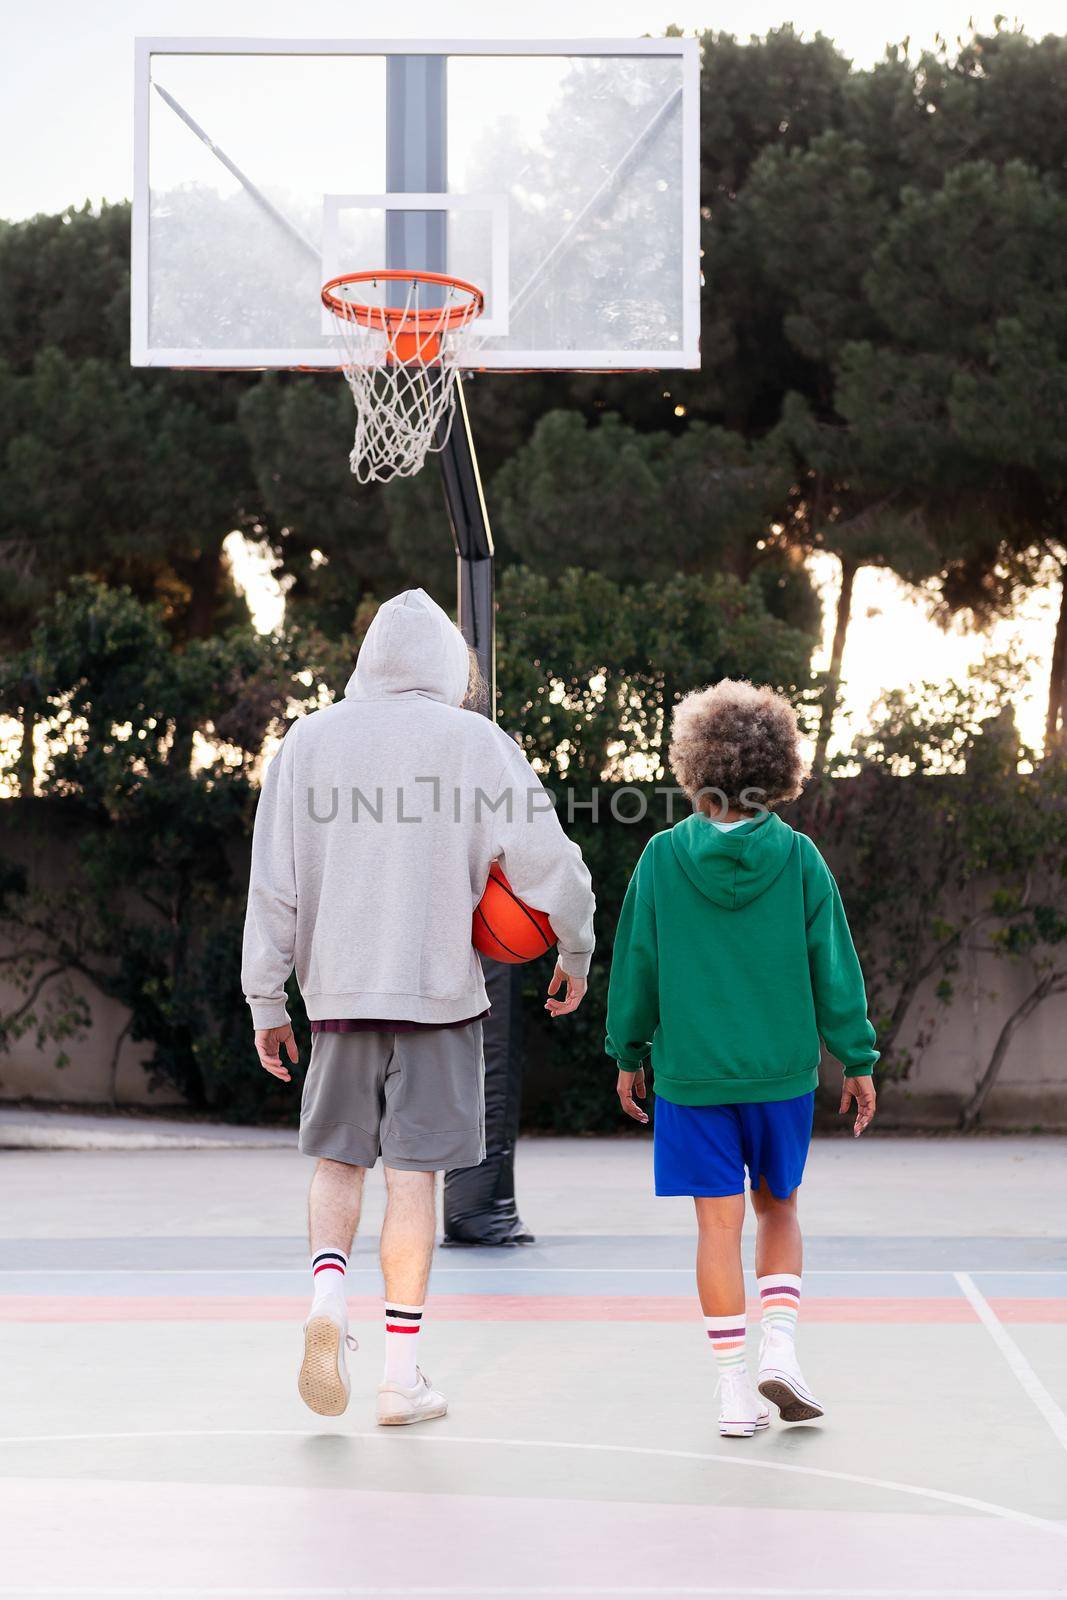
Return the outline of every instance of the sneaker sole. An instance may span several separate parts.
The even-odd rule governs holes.
[[[409,1425],[442,1417],[447,1414],[447,1402],[439,1406],[411,1413],[384,1415],[379,1415],[377,1419],[378,1425],[385,1426],[396,1426]]]
[[[312,1317],[305,1328],[305,1353],[298,1380],[298,1390],[306,1406],[319,1416],[339,1416],[346,1410],[349,1396],[339,1373],[341,1329],[328,1317]]]
[[[756,1419],[755,1423],[739,1422],[734,1423],[720,1422],[720,1436],[725,1437],[751,1437],[754,1433],[769,1428],[769,1416]]]
[[[803,1397],[785,1378],[775,1376],[762,1379],[757,1384],[759,1393],[778,1408],[782,1420],[788,1422],[799,1422],[817,1419],[824,1415],[823,1408],[814,1401]]]

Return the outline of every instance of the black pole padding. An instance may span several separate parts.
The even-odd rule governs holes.
[[[444,1245],[511,1246],[535,1242],[517,1212],[514,1178],[514,1154],[519,1131],[522,1085],[521,1019],[521,972],[515,966],[484,960],[483,965],[492,1012],[484,1025],[486,1156],[481,1166],[447,1171],[444,1182]]]
[[[518,1135],[522,1086],[521,985],[517,968],[484,960],[483,965],[492,1012],[483,1025],[486,1109],[486,1159],[479,1167],[446,1172],[444,1187],[444,1238],[446,1244],[505,1245],[534,1242],[516,1211],[513,1156]],[[475,651],[489,692],[486,714],[495,719],[495,627],[493,581],[493,542],[461,378],[457,378],[455,409],[447,439],[438,438],[441,480],[457,558],[458,622],[466,640]]]
[[[453,415],[438,425],[438,459],[449,523],[457,558],[457,601],[458,623],[469,645],[475,650],[488,694],[487,716],[496,720],[495,650],[494,546],[461,377],[457,375]]]

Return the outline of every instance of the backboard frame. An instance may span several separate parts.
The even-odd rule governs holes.
[[[537,370],[604,371],[694,369],[700,367],[700,259],[699,42],[696,38],[547,40],[281,39],[154,36],[135,39],[134,170],[131,238],[131,362],[133,366],[214,370],[338,370],[333,351],[318,349],[181,349],[152,347],[149,341],[149,232],[150,204],[149,146],[151,61],[154,55],[417,56],[665,56],[679,59],[683,99],[681,124],[682,330],[678,345],[662,350],[567,350],[564,363],[533,350],[480,350],[474,353],[470,370]]]

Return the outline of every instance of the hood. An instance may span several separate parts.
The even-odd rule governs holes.
[[[714,904],[725,909],[737,909],[750,903],[763,894],[781,874],[795,846],[795,831],[771,812],[766,814],[727,832],[719,830],[704,816],[695,813],[672,829],[671,840],[678,861],[693,884]]]
[[[346,698],[366,700],[398,695],[420,695],[458,707],[466,696],[469,674],[469,652],[462,635],[442,608],[420,588],[406,591],[383,604],[375,616],[360,647],[356,667],[345,689]]]

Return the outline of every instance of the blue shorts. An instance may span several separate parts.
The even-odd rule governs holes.
[[[679,1105],[659,1098],[655,1099],[654,1134],[655,1193],[659,1196],[723,1197],[744,1193],[746,1167],[753,1190],[765,1180],[775,1198],[786,1199],[801,1183],[813,1125],[814,1091],[786,1101],[705,1106]]]

